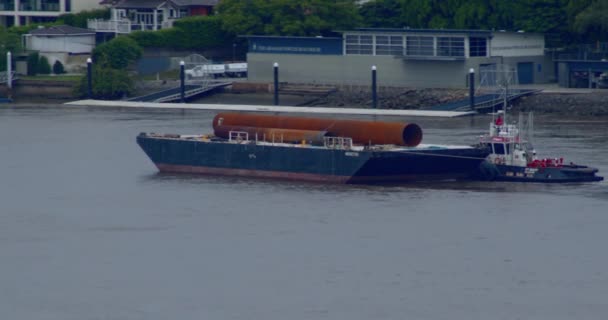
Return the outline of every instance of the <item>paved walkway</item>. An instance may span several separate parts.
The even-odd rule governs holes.
[[[467,112],[447,111],[419,110],[368,109],[366,108],[331,108],[309,107],[277,106],[241,105],[213,104],[167,103],[140,102],[120,101],[87,100],[82,100],[66,103],[65,106],[84,107],[107,108],[129,108],[152,109],[204,110],[213,111],[235,111],[295,113],[326,114],[359,115],[394,116],[435,117],[442,117],[449,118],[458,117],[476,114],[476,112],[466,111]]]

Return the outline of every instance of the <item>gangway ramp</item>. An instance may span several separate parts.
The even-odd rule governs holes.
[[[168,102],[179,101],[181,98],[181,86],[146,95],[128,99],[128,101],[141,102]],[[203,84],[189,84],[185,85],[184,96],[187,99],[210,93],[215,90],[221,88],[232,85],[232,82],[228,81],[218,81],[216,82],[206,82]]]

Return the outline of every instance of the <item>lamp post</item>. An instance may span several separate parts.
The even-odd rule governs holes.
[[[7,54],[7,87],[9,90],[12,89],[12,55],[10,51],[8,51]]]
[[[373,66],[372,67],[372,106],[375,110],[377,107],[377,69],[375,65]]]
[[[469,71],[469,92],[470,106],[471,110],[475,110],[475,71],[472,67]]]
[[[180,61],[180,100],[183,104],[185,101],[185,63],[182,59],[182,61]]]
[[[273,66],[274,72],[274,105],[279,105],[279,74],[278,76],[279,65],[276,61]]]
[[[92,60],[91,58],[87,58],[86,63],[87,61],[87,95],[89,99],[92,99]]]

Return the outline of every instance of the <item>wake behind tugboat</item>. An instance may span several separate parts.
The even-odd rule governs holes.
[[[489,154],[485,147],[421,144],[422,130],[415,124],[385,122],[273,116],[231,113],[217,114],[213,121],[214,135],[189,135],[141,133],[136,141],[161,172],[174,172],[290,179],[344,183],[374,183],[431,180],[463,179],[471,176]]]

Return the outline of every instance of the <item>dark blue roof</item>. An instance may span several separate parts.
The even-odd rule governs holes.
[[[314,37],[294,36],[285,36],[265,35],[242,35],[238,37],[245,38],[251,38],[270,39],[274,38],[279,39],[305,39],[334,40],[338,39],[340,40],[343,38],[339,37]]]
[[[491,36],[492,31],[488,30],[474,30],[452,29],[423,29],[401,28],[357,28],[357,29],[345,31],[338,31],[342,33],[359,32],[380,33],[378,32],[389,33],[427,33],[440,34],[438,33],[447,34],[459,34],[482,35]]]

